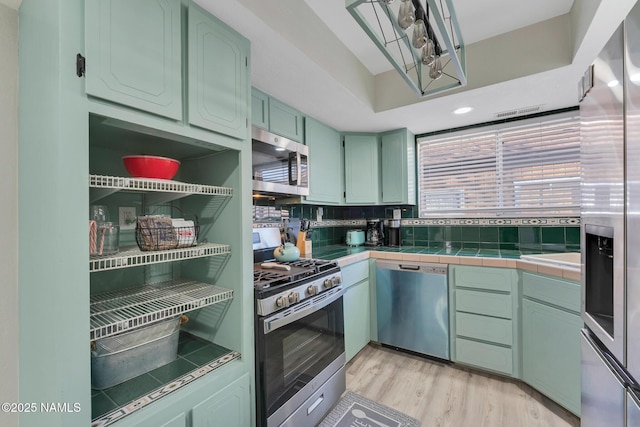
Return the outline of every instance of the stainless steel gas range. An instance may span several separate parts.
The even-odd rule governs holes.
[[[340,268],[336,262],[312,259],[301,259],[291,262],[278,263],[272,262],[254,264],[255,319],[257,422],[258,427],[270,426],[315,426],[339,399],[346,387],[345,371],[343,293],[342,280]]]

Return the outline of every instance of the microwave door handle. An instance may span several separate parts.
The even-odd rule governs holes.
[[[277,314],[269,318],[264,320],[264,329],[263,331],[265,335],[270,333],[282,327],[301,319],[314,312],[330,304],[343,296],[344,289],[340,288],[339,291],[318,303],[310,305],[301,310],[287,316],[282,316],[281,314]]]
[[[293,160],[297,155],[297,153],[291,152],[293,153],[289,153],[288,160],[288,171],[289,185],[297,185],[297,179],[298,175],[296,175],[296,179],[293,178]],[[297,165],[296,167],[296,172],[297,170]]]

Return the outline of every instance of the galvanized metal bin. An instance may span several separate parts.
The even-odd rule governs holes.
[[[103,338],[92,343],[91,356],[91,371],[92,389],[106,389],[162,366],[176,359],[177,354],[181,317],[175,317],[114,336]]]

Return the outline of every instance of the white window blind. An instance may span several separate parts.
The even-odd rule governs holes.
[[[418,142],[419,217],[486,216],[515,216],[542,215],[546,216],[579,215],[580,207],[580,158],[579,117],[574,113],[542,117],[452,133],[420,138]]]

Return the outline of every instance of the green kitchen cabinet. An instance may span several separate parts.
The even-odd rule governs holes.
[[[345,185],[345,203],[354,205],[363,204],[371,205],[379,203],[379,190],[380,186],[379,179],[379,138],[377,134],[346,134],[344,137],[344,163]]]
[[[248,126],[248,106],[246,100],[249,89],[247,76],[249,75],[249,41],[212,16],[192,3],[189,7],[188,44],[188,98],[189,102],[188,115],[190,124],[241,139],[245,137]]]
[[[120,0],[86,0],[85,5],[85,23],[87,70],[86,75],[86,93],[93,96],[179,121],[182,117],[182,56],[181,1],[155,0],[136,1]]]
[[[302,113],[296,109],[261,91],[252,86],[251,93],[252,124],[268,131],[298,142],[304,143],[305,139],[304,118]]]
[[[85,13],[86,49],[86,94],[130,107],[138,111],[143,111],[240,139],[245,137],[248,126],[248,104],[245,100],[248,94],[249,56],[249,41],[193,3],[176,0],[149,0],[132,2],[123,0],[87,0]],[[183,93],[183,81],[187,81],[186,89]],[[183,20],[183,14],[189,15]]]
[[[309,167],[309,194],[305,199],[309,202],[332,204],[340,204],[342,200],[342,190],[343,184],[341,136],[339,132],[312,118],[305,117],[305,142],[309,149],[309,156],[310,160]]]
[[[363,348],[370,342],[370,300],[369,263],[368,259],[348,266],[342,268],[343,285],[346,289],[343,297],[344,315],[344,329],[346,361],[350,360]]]
[[[516,378],[520,377],[519,348],[519,296],[517,274],[514,269],[452,265],[450,269],[450,317],[452,361],[476,367]]]
[[[536,274],[523,272],[522,331],[522,379],[527,383],[576,415],[580,415],[581,394],[580,361],[581,356],[580,331],[583,325],[579,312],[580,296],[580,284]],[[574,298],[565,298],[570,294]]]
[[[301,112],[290,106],[272,97],[269,97],[269,130],[274,133],[299,142],[304,142],[304,137],[303,116]]]
[[[406,129],[400,129],[389,132],[381,133],[381,148],[380,152],[381,162],[380,178],[381,184],[381,192],[380,199],[382,204],[393,204],[416,205],[416,197],[415,158],[415,145],[414,136]]]
[[[252,122],[253,125],[267,130],[269,129],[269,96],[263,92],[255,88],[252,88],[251,93],[251,104],[252,112],[251,110]]]
[[[250,382],[248,374],[244,376],[220,390],[203,402],[194,407],[192,411],[192,420],[191,427],[244,427],[250,425],[250,411],[247,409],[254,404],[250,399]]]
[[[184,22],[190,2],[177,0],[128,2],[83,0],[22,0],[19,10],[19,208],[20,212],[18,277],[20,342],[16,352],[19,358],[19,401],[80,404],[79,412],[19,414],[19,424],[32,427],[84,427],[92,424],[93,412],[106,414],[93,399],[99,392],[91,389],[90,321],[91,301],[96,289],[112,285],[111,290],[140,286],[156,276],[180,277],[233,291],[226,304],[199,308],[182,330],[197,338],[196,356],[185,366],[199,371],[183,376],[186,358],[163,370],[155,380],[145,382],[145,393],[155,390],[153,399],[126,406],[134,411],[110,425],[118,427],[139,426],[192,427],[196,405],[204,422],[212,424],[206,408],[217,405],[215,421],[227,425],[251,425],[254,420],[252,383],[254,369],[252,328],[253,316],[251,252],[247,243],[251,236],[251,183],[242,171],[250,170],[251,148],[219,129],[214,132],[182,122],[186,109],[181,60],[187,57]],[[101,262],[89,258],[88,206],[95,204],[109,205],[113,222],[118,223],[119,207],[135,207],[138,214],[163,202],[197,215],[206,223],[200,230],[204,247],[193,251],[193,259],[182,258],[184,252],[156,251],[135,254],[140,264],[121,262],[130,252],[125,244],[135,246],[135,230],[121,230],[119,260],[104,261],[104,272],[93,269]],[[131,184],[120,157],[141,152],[179,158],[182,162],[173,190],[159,191],[160,186]],[[138,104],[135,98],[107,85],[107,93],[92,92],[90,79],[100,79],[100,54],[110,56],[113,78],[133,91],[154,93],[160,97]],[[160,89],[171,92],[169,70],[160,69],[178,57],[177,116],[171,112]],[[121,27],[126,35],[112,33],[107,45],[91,47],[91,38]],[[86,76],[78,77],[74,65],[78,52],[87,58]],[[190,194],[212,186],[228,194],[222,200],[209,194]],[[178,22],[178,52],[166,46]],[[236,353],[226,360],[216,359],[220,346]],[[247,89],[239,101],[248,108],[250,101]],[[246,118],[240,140],[248,141]],[[249,77],[245,70],[242,85],[249,88]],[[42,221],[42,209],[37,206],[47,206],[46,221]],[[163,73],[161,81],[157,74],[142,76],[142,72]],[[134,387],[123,387],[129,397]],[[170,62],[154,63],[159,56]],[[135,325],[124,321],[117,328]],[[115,410],[113,401],[106,411]]]

